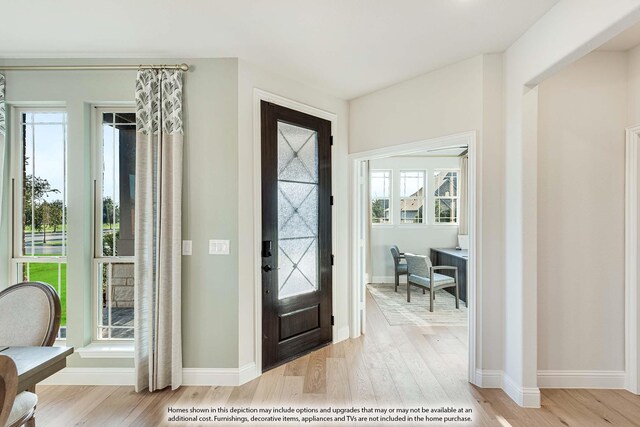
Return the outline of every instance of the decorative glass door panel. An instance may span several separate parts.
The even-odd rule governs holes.
[[[278,245],[279,249],[278,298],[281,299],[318,290],[318,241],[318,157],[317,152],[318,140],[316,131],[311,130],[278,121]]]

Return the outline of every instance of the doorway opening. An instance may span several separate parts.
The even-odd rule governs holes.
[[[425,341],[424,346],[456,362],[457,373],[476,385],[476,356],[478,348],[477,304],[480,289],[478,269],[480,256],[479,234],[477,228],[477,206],[478,194],[476,136],[474,131],[455,135],[354,154],[350,155],[353,182],[352,193],[352,248],[351,330],[356,332],[392,336],[397,342],[399,334],[404,334],[407,342]]]

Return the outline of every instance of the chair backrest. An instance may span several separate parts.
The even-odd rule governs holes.
[[[0,355],[0,426],[5,426],[11,412],[17,392],[18,382],[17,370],[14,362],[9,356]]]
[[[400,252],[397,245],[393,245],[390,247],[390,251],[393,258],[394,264],[397,265],[399,264],[400,256]]]
[[[414,275],[422,277],[429,277],[432,264],[430,258],[427,256],[422,255],[418,255],[406,253],[405,256],[407,263],[407,269],[409,275]]]
[[[61,310],[59,297],[53,288],[48,284],[39,282],[25,282],[8,287],[0,293],[0,344],[11,346],[50,346],[54,344],[60,324]]]

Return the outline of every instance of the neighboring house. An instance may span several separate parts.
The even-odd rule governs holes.
[[[418,217],[422,216],[424,201],[424,188],[420,188],[418,191],[410,195],[411,196],[401,198],[400,204],[400,208],[402,215],[403,222],[415,222]],[[448,173],[439,187],[434,192],[435,196],[448,194],[447,192],[451,193],[451,189],[453,190],[453,194],[457,194],[457,180],[451,181],[453,175],[452,173]],[[451,210],[452,204],[452,199],[443,198],[445,199],[440,199],[440,210]],[[389,208],[385,209],[388,218]]]

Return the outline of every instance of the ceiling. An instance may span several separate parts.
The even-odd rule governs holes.
[[[640,23],[629,28],[618,35],[604,44],[596,50],[603,51],[626,51],[639,45],[640,43]]]
[[[24,57],[238,57],[284,76],[307,84],[344,99],[350,99],[440,67],[483,53],[502,52],[559,0],[227,0],[112,0],[105,4],[81,0],[3,1],[2,10],[3,22],[0,28],[0,58]]]

